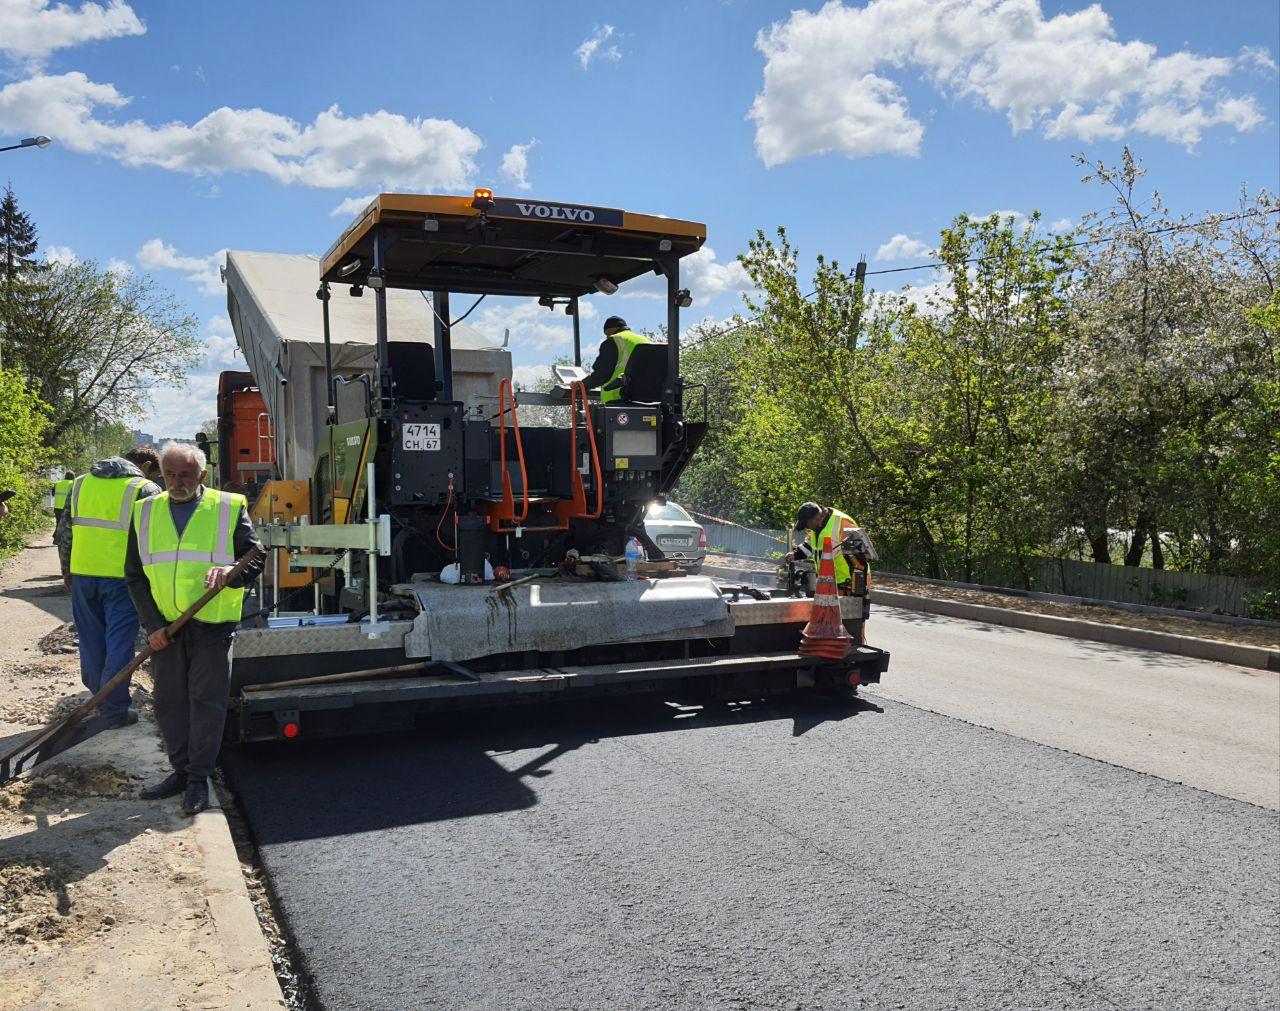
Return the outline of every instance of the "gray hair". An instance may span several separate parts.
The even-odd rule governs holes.
[[[207,459],[203,451],[196,446],[168,440],[161,448],[159,454],[162,467],[166,458],[172,455],[180,455],[194,460],[197,465],[198,470],[203,471],[207,468]]]

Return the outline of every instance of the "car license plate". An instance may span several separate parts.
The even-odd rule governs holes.
[[[659,546],[682,547],[689,546],[692,542],[692,538],[668,536],[658,538]]]
[[[406,451],[439,451],[441,447],[440,442],[440,424],[406,423],[402,427],[402,448]]]

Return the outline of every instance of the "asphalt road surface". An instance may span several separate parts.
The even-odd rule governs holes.
[[[881,613],[875,635],[896,651],[892,676],[860,704],[803,700],[699,710],[654,701],[523,709],[451,719],[414,736],[282,746],[231,754],[227,763],[320,1004],[328,1008],[1197,1008],[1272,1008],[1280,1004],[1280,816],[1273,810],[1122,767],[1120,762],[1193,782],[1218,712],[1190,725],[1179,716],[1196,681],[1181,659],[939,619]],[[1219,667],[1201,673],[1242,694],[1237,710],[1279,705],[1274,674],[1252,697],[1247,673]],[[1232,744],[1227,724],[1217,745],[1243,763],[1273,761],[1280,742]],[[1159,734],[1099,761],[1074,753],[1153,726]],[[1187,762],[1164,754],[1182,725]],[[1262,779],[1266,768],[1245,771],[1222,792]],[[1236,730],[1241,739],[1268,725],[1265,716]]]

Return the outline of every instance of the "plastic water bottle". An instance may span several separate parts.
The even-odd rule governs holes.
[[[642,554],[642,548],[636,537],[630,537],[627,542],[625,549],[626,577],[628,581],[638,580],[638,567]]]

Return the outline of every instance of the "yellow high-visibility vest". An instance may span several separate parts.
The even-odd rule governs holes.
[[[234,530],[247,503],[243,495],[205,488],[183,532],[179,535],[172,515],[170,498],[167,492],[138,501],[134,509],[133,519],[139,554],[156,605],[166,621],[174,621],[205,593],[204,578],[210,567],[234,564]],[[210,623],[240,622],[245,589],[226,587],[195,614],[197,620]]]
[[[635,333],[630,330],[623,330],[610,335],[617,349],[617,363],[611,378],[600,387],[600,403],[605,404],[620,400],[622,395],[622,382],[630,357],[638,345],[656,343],[647,337]]]
[[[56,482],[53,495],[54,509],[59,510],[65,508],[72,483],[72,479],[64,478]]]
[[[829,520],[820,531],[807,530],[807,539],[814,552],[815,568],[820,565],[824,539],[831,538],[836,584],[842,584],[852,579],[849,561],[839,549],[839,545],[849,528],[857,526],[856,522],[849,516],[833,508]]]
[[[72,481],[68,498],[68,506],[72,528],[72,545],[70,571],[74,575],[123,578],[130,518],[139,491],[146,482],[142,477],[101,478],[87,473]]]

